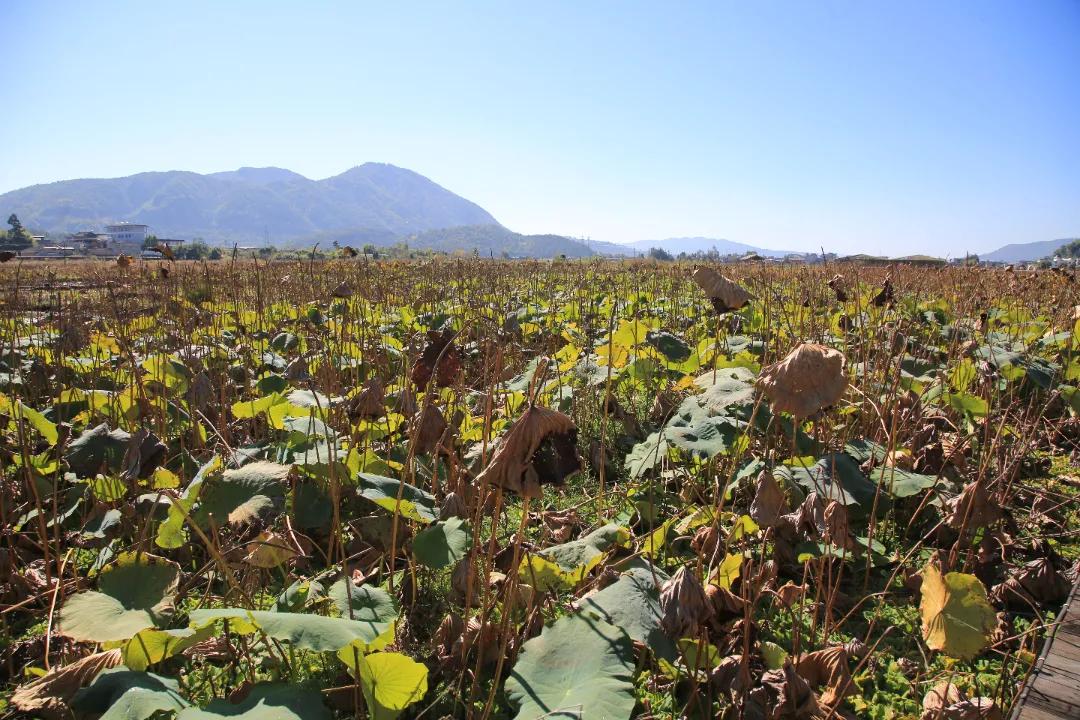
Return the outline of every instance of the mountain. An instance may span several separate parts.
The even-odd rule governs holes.
[[[1014,262],[1036,261],[1053,254],[1055,250],[1071,242],[1065,238],[1060,240],[1040,241],[1022,244],[1009,244],[989,253],[979,255],[980,260],[985,261],[1005,262],[1009,263]]]
[[[0,214],[16,213],[26,227],[53,232],[66,232],[98,228],[109,223],[125,221],[148,224],[158,236],[225,242],[264,241],[268,232],[273,243],[283,244],[321,232],[359,228],[405,235],[452,226],[499,225],[483,208],[450,192],[416,172],[386,164],[366,163],[333,177],[315,181],[281,168],[244,168],[205,175],[186,171],[148,172],[121,178],[70,180],[28,187],[0,195]]]
[[[658,240],[638,241],[625,245],[636,253],[646,253],[652,248],[660,248],[674,255],[681,253],[709,252],[714,249],[721,255],[734,254],[744,254],[748,252],[754,252],[763,256],[782,257],[795,251],[765,249],[729,240],[701,237],[683,237]]]

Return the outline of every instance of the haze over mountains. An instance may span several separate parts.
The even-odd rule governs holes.
[[[210,243],[271,244],[279,246],[390,244],[405,241],[412,247],[451,252],[457,250],[495,256],[535,257],[644,254],[656,247],[675,255],[715,251],[721,255],[740,255],[751,252],[776,258],[798,251],[764,248],[728,240],[703,237],[684,237],[639,241],[625,244],[579,239],[556,235],[524,235],[505,228],[487,210],[411,170],[381,163],[366,163],[329,178],[314,181],[290,170],[276,167],[243,167],[236,170],[205,174],[183,171],[149,172],[120,178],[69,180],[27,187],[0,195],[0,215],[17,214],[25,226],[36,231],[59,233],[101,229],[104,225],[122,221],[148,224],[159,237],[200,238]],[[1066,241],[1051,240],[1012,245],[981,255],[982,259],[1009,262],[1035,260],[1046,256]]]

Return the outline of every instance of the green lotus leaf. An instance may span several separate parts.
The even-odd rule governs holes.
[[[101,672],[88,686],[76,692],[71,705],[72,709],[81,715],[86,714],[100,715],[99,720],[150,720],[157,713],[174,713],[189,707],[189,703],[180,695],[178,683],[175,679],[137,671],[124,667],[117,667]]]
[[[358,480],[361,496],[389,511],[418,522],[428,523],[436,520],[438,516],[436,500],[434,496],[414,486],[388,477],[366,473],[358,473]],[[400,491],[400,501],[397,499]]]
[[[220,477],[211,477],[205,481],[200,493],[200,504],[193,518],[204,528],[212,520],[219,525],[245,523],[260,517],[266,517],[283,506],[285,493],[285,482],[290,471],[290,466],[266,461],[256,461],[235,469],[225,470]]]
[[[631,639],[642,643],[649,647],[655,655],[671,661],[675,656],[675,648],[667,634],[661,629],[660,621],[661,615],[659,603],[660,586],[670,578],[664,571],[640,560],[639,565],[631,568],[610,585],[580,601],[579,606],[583,612],[593,614],[626,632]]]
[[[400,653],[380,652],[364,654],[354,647],[347,647],[338,652],[338,656],[354,676],[358,676],[372,720],[393,720],[407,707],[423,698],[427,691],[427,667]]]
[[[330,720],[332,716],[322,700],[321,693],[316,690],[285,683],[261,683],[254,686],[243,700],[235,704],[222,699],[213,700],[203,709],[189,707],[177,714],[176,720],[218,720],[222,718],[232,718],[236,720]]]
[[[144,554],[122,553],[115,564],[104,569],[99,576],[98,591],[85,591],[68,597],[60,612],[60,632],[65,636],[84,641],[105,642],[127,640],[142,630],[159,626],[172,612],[172,593],[177,583],[179,567],[171,561]]]
[[[630,717],[635,704],[633,676],[635,666],[633,644],[626,632],[604,621],[588,615],[578,614],[564,617],[544,629],[541,635],[526,642],[505,686],[508,697],[519,709],[516,720],[533,720],[537,718],[573,720],[591,719],[620,720]]]
[[[413,552],[419,562],[429,567],[437,569],[456,563],[466,556],[472,544],[472,537],[467,523],[463,518],[452,517],[447,520],[434,523],[417,534],[413,540]]]

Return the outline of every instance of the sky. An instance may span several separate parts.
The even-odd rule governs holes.
[[[37,183],[175,169],[209,172],[248,166],[281,166],[318,180],[369,160],[410,168],[482,206],[510,229],[621,242],[681,236],[708,236],[779,249],[955,256],[1019,243],[1080,236],[1080,0],[721,2],[446,2],[108,1],[0,0],[0,27],[4,28],[0,82],[5,100],[0,116],[0,192]]]

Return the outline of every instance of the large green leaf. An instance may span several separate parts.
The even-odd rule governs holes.
[[[332,716],[324,704],[318,691],[291,684],[277,683],[261,683],[254,686],[242,701],[234,704],[222,699],[213,700],[203,709],[189,707],[178,714],[175,720],[217,720],[221,718],[232,718],[240,720],[330,720]]]
[[[630,541],[631,535],[626,528],[611,522],[578,539],[541,550],[539,554],[555,562],[566,571],[575,570],[586,566],[590,567],[602,557],[603,553],[616,544],[623,545]]]
[[[667,457],[668,449],[668,441],[662,432],[653,432],[645,440],[635,445],[626,456],[624,463],[630,479],[636,479],[641,477],[648,471],[656,467],[661,461]]]
[[[219,525],[245,523],[270,514],[283,506],[286,488],[285,483],[291,468],[287,465],[263,461],[256,461],[238,468],[225,470],[220,477],[211,477],[205,481],[199,497],[200,504],[195,514],[195,520],[204,527],[212,520]]]
[[[506,691],[511,701],[519,707],[516,720],[534,720],[538,718],[576,720],[619,720],[630,717],[635,704],[633,673],[635,665],[632,641],[625,632],[604,621],[588,615],[565,616],[544,629],[541,635],[524,643],[520,656],[505,684]]]
[[[415,521],[427,523],[436,520],[438,516],[437,502],[434,496],[412,485],[388,477],[366,473],[358,473],[358,480],[362,496],[390,512],[396,512],[402,516]]]
[[[103,423],[84,432],[67,446],[64,456],[70,470],[80,477],[91,477],[100,472],[117,472],[121,470],[130,439],[130,434],[120,429],[110,430],[107,424]]]
[[[123,664],[130,669],[141,671],[154,664],[174,656],[186,649],[212,637],[211,627],[195,630],[188,628],[166,630],[148,629],[140,631],[123,646]]]
[[[127,640],[142,630],[159,626],[172,612],[172,592],[175,588],[178,576],[178,566],[173,562],[145,554],[122,553],[115,564],[102,571],[99,577],[99,591],[85,591],[69,597],[60,612],[60,632],[66,636],[82,641],[103,642]]]
[[[677,363],[687,359],[691,356],[691,351],[687,343],[677,336],[665,331],[649,331],[646,336],[647,342],[661,352],[669,361]]]
[[[177,680],[149,673],[133,671],[125,667],[118,667],[102,671],[90,685],[78,691],[72,701],[72,709],[80,714],[100,714],[99,720],[148,720],[158,713],[178,712],[188,707],[189,703],[180,695]]]
[[[920,609],[922,618],[922,633],[928,647],[961,659],[971,659],[986,647],[996,623],[995,611],[988,601],[985,589],[980,580],[974,575],[952,572],[943,575],[935,564],[929,564],[923,569],[922,576]]]
[[[899,468],[878,466],[869,474],[872,480],[881,484],[885,492],[896,498],[903,498],[913,496],[935,485],[937,480],[935,476],[921,474]]]
[[[249,610],[241,608],[197,609],[189,614],[192,626],[199,628],[219,620],[229,620],[230,631],[247,634],[259,631],[282,642],[289,642],[296,647],[323,652],[333,652],[357,640],[367,645],[377,644],[385,640],[392,631],[392,620],[388,623],[381,619],[349,619],[345,617],[327,617],[313,614]]]
[[[402,654],[390,652],[377,652],[365,655],[348,646],[338,653],[338,657],[347,665],[354,676],[358,676],[372,720],[393,720],[407,707],[423,698],[427,691],[427,667]]]
[[[745,426],[743,422],[723,414],[717,414],[699,405],[696,398],[692,397],[684,401],[666,425],[665,434],[670,444],[688,453],[707,459],[728,451],[733,445]]]
[[[356,585],[351,579],[346,577],[333,584],[327,593],[339,614],[344,618],[368,624],[372,636],[382,636],[397,619],[399,612],[396,601],[387,591],[370,585]]]
[[[582,611],[593,614],[626,632],[630,638],[647,645],[656,656],[669,660],[675,657],[675,648],[671,640],[661,628],[660,620],[661,616],[659,601],[660,587],[670,577],[662,570],[643,562],[621,575],[618,580],[600,591],[583,599],[579,604]]]
[[[472,537],[467,523],[463,518],[452,517],[445,521],[439,521],[419,532],[413,540],[413,551],[418,561],[426,566],[437,569],[456,563],[466,556],[471,546]]]
[[[846,453],[832,453],[821,458],[808,468],[797,465],[777,467],[773,472],[787,480],[792,480],[808,492],[815,491],[826,500],[836,500],[847,506],[856,505],[848,510],[858,515],[867,515],[873,506],[877,489],[876,483],[870,481],[861,471],[858,464]],[[879,511],[888,506],[888,496],[878,498]]]

